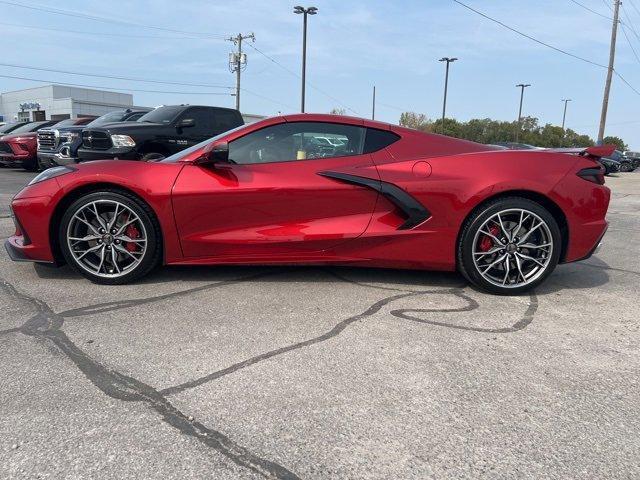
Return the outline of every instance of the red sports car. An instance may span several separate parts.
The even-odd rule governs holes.
[[[452,271],[458,270],[473,284],[492,293],[515,294],[539,285],[559,263],[585,259],[593,253],[608,227],[605,218],[610,196],[598,158],[611,152],[613,147],[565,150],[496,151],[484,145],[368,120],[332,115],[300,114],[271,118],[234,129],[158,162],[107,160],[50,169],[37,176],[12,202],[17,232],[5,242],[12,259],[67,264],[95,283],[120,284],[142,277],[158,264],[335,264]]]

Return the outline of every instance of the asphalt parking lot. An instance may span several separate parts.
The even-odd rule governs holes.
[[[549,281],[529,296],[495,297],[474,291],[456,274],[344,268],[162,268],[136,285],[111,287],[93,285],[71,271],[11,262],[3,248],[0,254],[0,440],[0,478],[372,478],[640,478],[640,318],[638,314],[640,262],[640,175],[639,171],[606,179],[614,194],[609,214],[611,225],[601,252],[587,261],[559,267]],[[13,232],[7,206],[11,197],[33,174],[0,168],[0,238]]]

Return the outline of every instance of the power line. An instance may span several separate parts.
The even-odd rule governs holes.
[[[625,29],[624,24],[621,23],[621,29],[625,38],[631,49],[638,63],[640,63],[640,57],[639,57],[628,36]]]
[[[579,2],[575,0],[568,0],[573,3],[590,12],[601,17],[605,18],[609,20],[612,20],[612,18],[606,15],[602,14]]]
[[[502,22],[483,13],[458,0],[452,0],[456,3],[481,16],[515,33],[546,47],[573,58],[602,68],[607,68],[607,66],[590,60],[549,44],[507,25]]]
[[[639,16],[640,15],[640,11],[636,6],[632,0],[627,0],[631,5],[636,12],[637,12]]]
[[[118,88],[93,85],[62,82],[51,80],[38,79],[34,78],[18,76],[0,74],[0,77],[5,78],[24,80],[50,84],[88,88],[93,88],[117,91],[137,92],[154,93],[170,94],[191,95],[203,95],[226,96],[230,96],[230,93],[214,92],[194,92],[172,91],[138,89],[126,88]]]
[[[119,33],[94,32],[52,28],[51,27],[37,26],[0,22],[0,25],[41,31],[41,30],[82,35],[93,36],[123,37],[128,38],[164,39],[171,39],[175,40],[184,39],[213,40],[219,40],[216,38],[206,38],[199,36],[187,36],[183,35],[179,36],[159,36]]]
[[[17,7],[64,16],[86,19],[106,23],[113,23],[170,32],[191,35],[200,35],[213,38],[225,39],[225,36],[203,32],[188,31],[173,29],[146,24],[117,19],[86,14],[67,10],[50,8],[38,5],[27,5],[16,2],[4,0],[0,0],[0,3]]]
[[[631,22],[627,23],[620,20],[620,24],[623,25],[628,25],[638,40],[640,40],[640,36],[635,28]],[[630,16],[629,16],[627,11],[624,6],[624,4],[620,4],[627,20],[629,20]]]
[[[292,75],[298,78],[302,78],[299,74],[293,71],[259,49],[252,44],[246,44],[251,48],[261,55]],[[360,114],[353,109],[343,103],[339,100],[327,93],[317,87],[309,82],[307,82],[310,87],[332,100],[342,107],[358,115]]]
[[[54,73],[58,73],[90,77],[113,79],[140,82],[147,83],[184,86],[215,88],[233,89],[234,87],[223,85],[210,84],[188,83],[147,79],[136,77],[129,77],[113,75],[90,74],[81,72],[48,68],[14,64],[0,63],[0,66],[47,72]]]
[[[613,72],[617,77],[621,80],[632,90],[637,94],[640,95],[640,91],[638,90],[629,83],[618,71],[614,69]]]

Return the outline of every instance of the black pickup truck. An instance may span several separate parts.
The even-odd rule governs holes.
[[[81,132],[85,128],[101,127],[110,123],[129,121],[135,121],[146,113],[152,109],[146,108],[136,107],[123,110],[113,111],[95,119],[85,125],[80,125],[62,126],[58,125],[38,131],[38,142],[37,147],[38,165],[40,169],[44,169],[57,166],[78,163],[77,152],[82,143]]]
[[[85,161],[112,158],[149,161],[161,159],[194,145],[211,137],[240,126],[244,123],[239,111],[227,108],[204,106],[175,105],[159,107],[141,117],[137,121],[106,125],[100,128],[85,128],[82,132],[82,144],[78,151],[79,161]]]

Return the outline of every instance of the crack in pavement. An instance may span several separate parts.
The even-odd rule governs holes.
[[[76,317],[112,311],[166,300],[210,289],[222,287],[281,273],[271,271],[236,279],[219,282],[148,298],[107,302],[55,313],[44,301],[20,292],[7,281],[0,278],[0,288],[10,295],[36,307],[37,313],[21,327],[0,332],[18,331],[28,336],[51,343],[66,355],[97,388],[110,397],[124,401],[143,402],[162,416],[164,421],[184,434],[191,436],[229,458],[233,462],[268,478],[289,479],[299,478],[295,474],[279,464],[257,456],[222,433],[191,419],[171,404],[166,397],[198,386],[283,354],[324,342],[339,335],[351,324],[375,315],[390,303],[408,297],[430,294],[450,294],[466,300],[467,305],[459,308],[439,309],[400,309],[389,312],[395,317],[450,328],[492,333],[508,333],[523,329],[532,322],[538,305],[537,297],[532,293],[530,304],[522,319],[506,329],[486,329],[454,325],[443,322],[420,319],[409,316],[409,312],[443,313],[469,311],[479,308],[478,302],[465,294],[462,288],[456,287],[433,290],[410,290],[366,284],[352,280],[330,271],[333,276],[343,281],[370,288],[402,292],[378,300],[361,313],[343,320],[321,335],[260,354],[199,378],[159,391],[139,380],[110,369],[93,359],[75,344],[62,329],[64,318]]]

